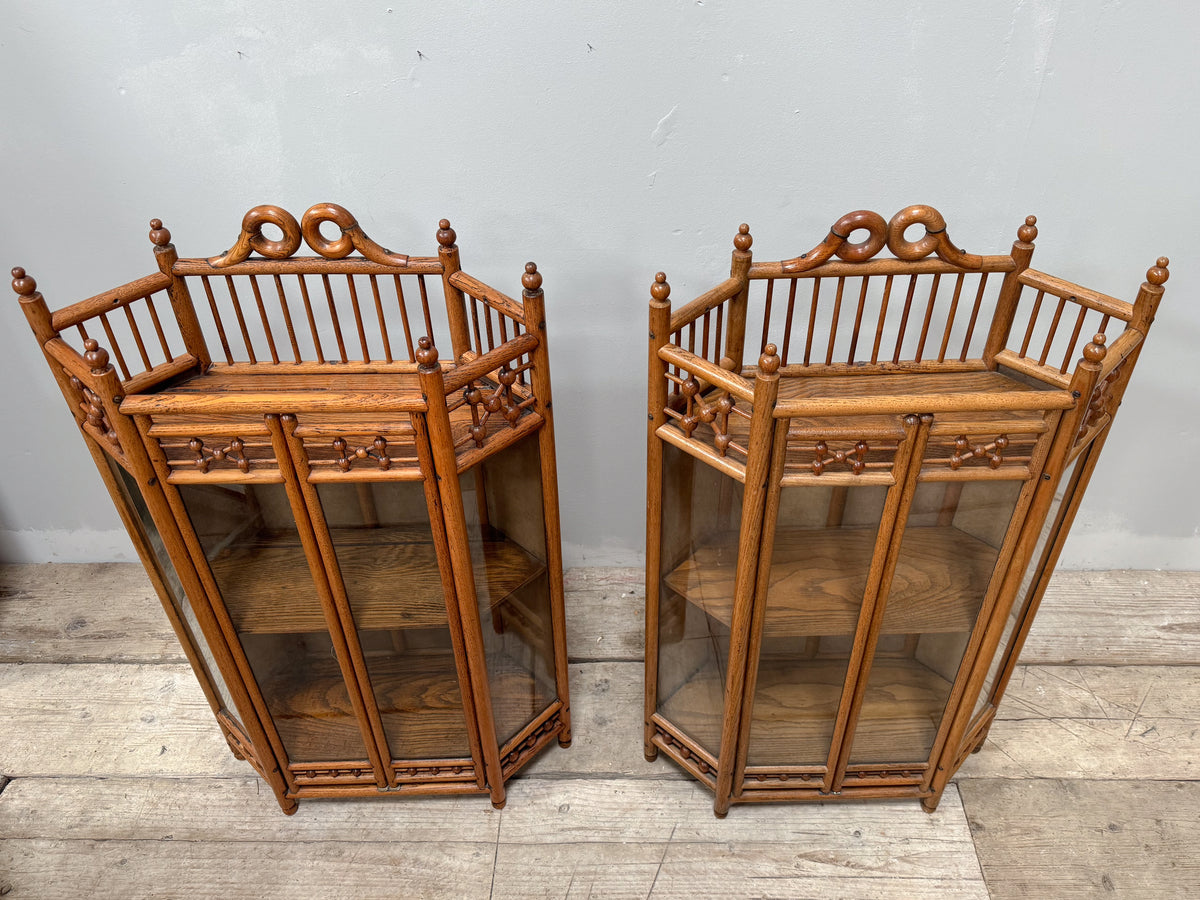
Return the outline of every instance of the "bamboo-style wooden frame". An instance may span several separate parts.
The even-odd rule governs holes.
[[[805,254],[778,262],[753,262],[748,225],[736,234],[729,278],[673,311],[666,274],[658,273],[650,290],[649,333],[645,730],[645,756],[665,753],[715,792],[714,812],[723,817],[733,802],[908,796],[935,810],[948,780],[987,733],[1146,337],[1169,274],[1165,257],[1150,268],[1132,303],[1030,269],[1037,219],[1028,216],[1009,255],[966,254],[950,241],[943,216],[929,206],[912,206],[887,220],[872,211],[856,211],[837,220],[824,240]],[[938,522],[951,523],[963,485],[999,479],[1021,486],[970,631],[925,758],[885,764],[853,763],[851,756],[911,503],[919,483],[944,483],[947,494]],[[849,486],[888,486],[825,760],[799,760],[793,765],[750,765],[751,729],[764,633],[786,608],[771,579],[783,487],[832,485],[830,521],[839,518]],[[728,641],[722,708],[710,711],[719,721],[719,752],[666,712],[669,696],[660,697],[662,607],[669,591],[677,604],[684,579],[663,556],[664,447],[670,445],[743,485],[735,576],[718,599],[686,599]],[[687,572],[700,572],[704,564],[694,547]],[[758,355],[746,349],[762,324]],[[906,237],[918,225],[926,231],[917,241]]]
[[[348,210],[328,202],[310,208],[300,221],[278,206],[258,206],[248,212],[232,249],[208,259],[180,259],[160,219],[150,223],[158,272],[52,312],[25,269],[13,269],[13,288],[234,755],[246,759],[270,786],[284,812],[293,813],[300,798],[386,794],[488,793],[496,808],[505,803],[505,782],[554,739],[568,747],[571,735],[554,433],[542,277],[533,263],[525,265],[520,299],[511,298],[462,271],[455,233],[446,219],[439,222],[436,257],[397,254],[371,241]],[[195,484],[283,485],[366,755],[362,760],[291,761],[179,490]],[[331,533],[316,491],[324,483],[370,484],[421,481],[437,563],[423,576],[441,592],[470,756],[406,759],[392,755]],[[473,477],[486,522],[483,465],[527,437],[536,443],[540,468],[525,493],[544,532],[545,615],[523,611],[522,627],[531,628],[552,652],[550,700],[510,735],[498,734],[477,589],[489,576],[472,557],[472,540],[459,477]],[[433,334],[443,309],[452,355],[440,362]],[[445,307],[435,310],[425,277],[440,277]],[[264,235],[264,225],[278,229],[278,240]],[[304,244],[317,256],[296,256]]]

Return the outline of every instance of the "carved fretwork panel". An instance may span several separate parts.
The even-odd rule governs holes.
[[[1033,458],[1037,443],[1041,435],[1012,433],[987,434],[961,433],[956,435],[936,435],[931,437],[925,453],[924,472],[937,471],[965,472],[977,469],[1000,470],[1024,470]]]
[[[476,447],[482,449],[489,437],[504,429],[515,427],[519,421],[536,403],[535,398],[519,383],[532,366],[526,365],[514,368],[504,365],[495,374],[495,379],[479,379],[468,384],[462,389],[460,402],[456,404],[458,411],[466,410],[470,419],[464,419],[456,432],[456,448]]]

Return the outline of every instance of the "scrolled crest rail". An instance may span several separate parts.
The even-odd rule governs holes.
[[[912,205],[900,211],[887,221],[878,213],[868,210],[857,210],[844,215],[834,223],[825,239],[810,251],[792,259],[782,261],[782,270],[789,274],[804,272],[822,265],[835,255],[846,262],[866,262],[887,247],[897,259],[911,262],[936,254],[943,262],[970,269],[982,266],[982,256],[967,253],[956,247],[947,236],[945,219],[937,209],[926,205]],[[905,233],[911,225],[925,226],[925,235],[914,242],[905,238]],[[850,236],[859,230],[867,231],[867,238],[851,243]]]
[[[253,251],[268,259],[278,260],[290,258],[300,247],[302,239],[317,254],[327,259],[343,259],[356,250],[366,259],[381,265],[408,266],[409,255],[393,253],[368,237],[352,214],[342,206],[332,203],[319,203],[307,210],[300,222],[284,208],[268,204],[257,206],[248,211],[242,220],[242,231],[233,247],[221,255],[208,259],[213,268],[223,268],[244,262]],[[340,237],[330,240],[321,233],[321,226],[328,221],[334,223],[341,231]],[[280,240],[271,240],[262,233],[263,225],[272,225],[280,229],[282,236]]]

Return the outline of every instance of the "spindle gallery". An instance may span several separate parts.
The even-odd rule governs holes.
[[[952,244],[943,217],[930,206],[911,206],[887,221],[872,211],[844,215],[811,251],[778,262],[754,262],[747,225],[735,235],[730,278],[674,310],[666,277],[659,272],[650,290],[645,754],[664,753],[714,791],[718,817],[734,802],[913,797],[935,810],[949,778],[985,739],[1162,297],[1169,261],[1160,257],[1129,303],[1031,268],[1037,220],[1027,217],[1008,255],[975,255]]]
[[[13,269],[14,290],[233,753],[260,773],[287,814],[304,798],[485,792],[501,808],[507,781],[551,741],[571,742],[555,453],[542,277],[532,262],[524,267],[521,299],[512,299],[464,272],[450,222],[439,223],[436,257],[403,256],[375,244],[343,207],[320,203],[298,220],[280,207],[259,205],[246,214],[233,249],[209,259],[180,259],[162,222],[150,222],[156,273],[52,311],[26,271]],[[434,343],[441,322],[451,352],[443,359]],[[445,305],[431,300],[429,278],[441,287]],[[297,256],[303,241],[317,256]]]

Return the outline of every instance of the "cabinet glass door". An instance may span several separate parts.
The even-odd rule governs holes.
[[[469,758],[471,753],[439,561],[428,512],[423,481],[388,481],[384,482],[321,483],[316,485],[321,513],[331,539],[392,760]]]
[[[887,485],[815,486],[783,487],[771,554],[759,563],[771,565],[747,757],[747,766],[825,766],[829,754],[849,659],[864,598],[887,493]]]
[[[950,693],[990,582],[1025,481],[983,480],[918,483],[903,531],[894,573],[885,597],[886,604],[849,758],[850,765],[922,763],[929,758]]]
[[[306,763],[367,760],[367,754],[360,729],[335,652],[324,613],[284,486],[270,483],[242,484],[179,484],[178,491],[275,726],[292,763]]]

